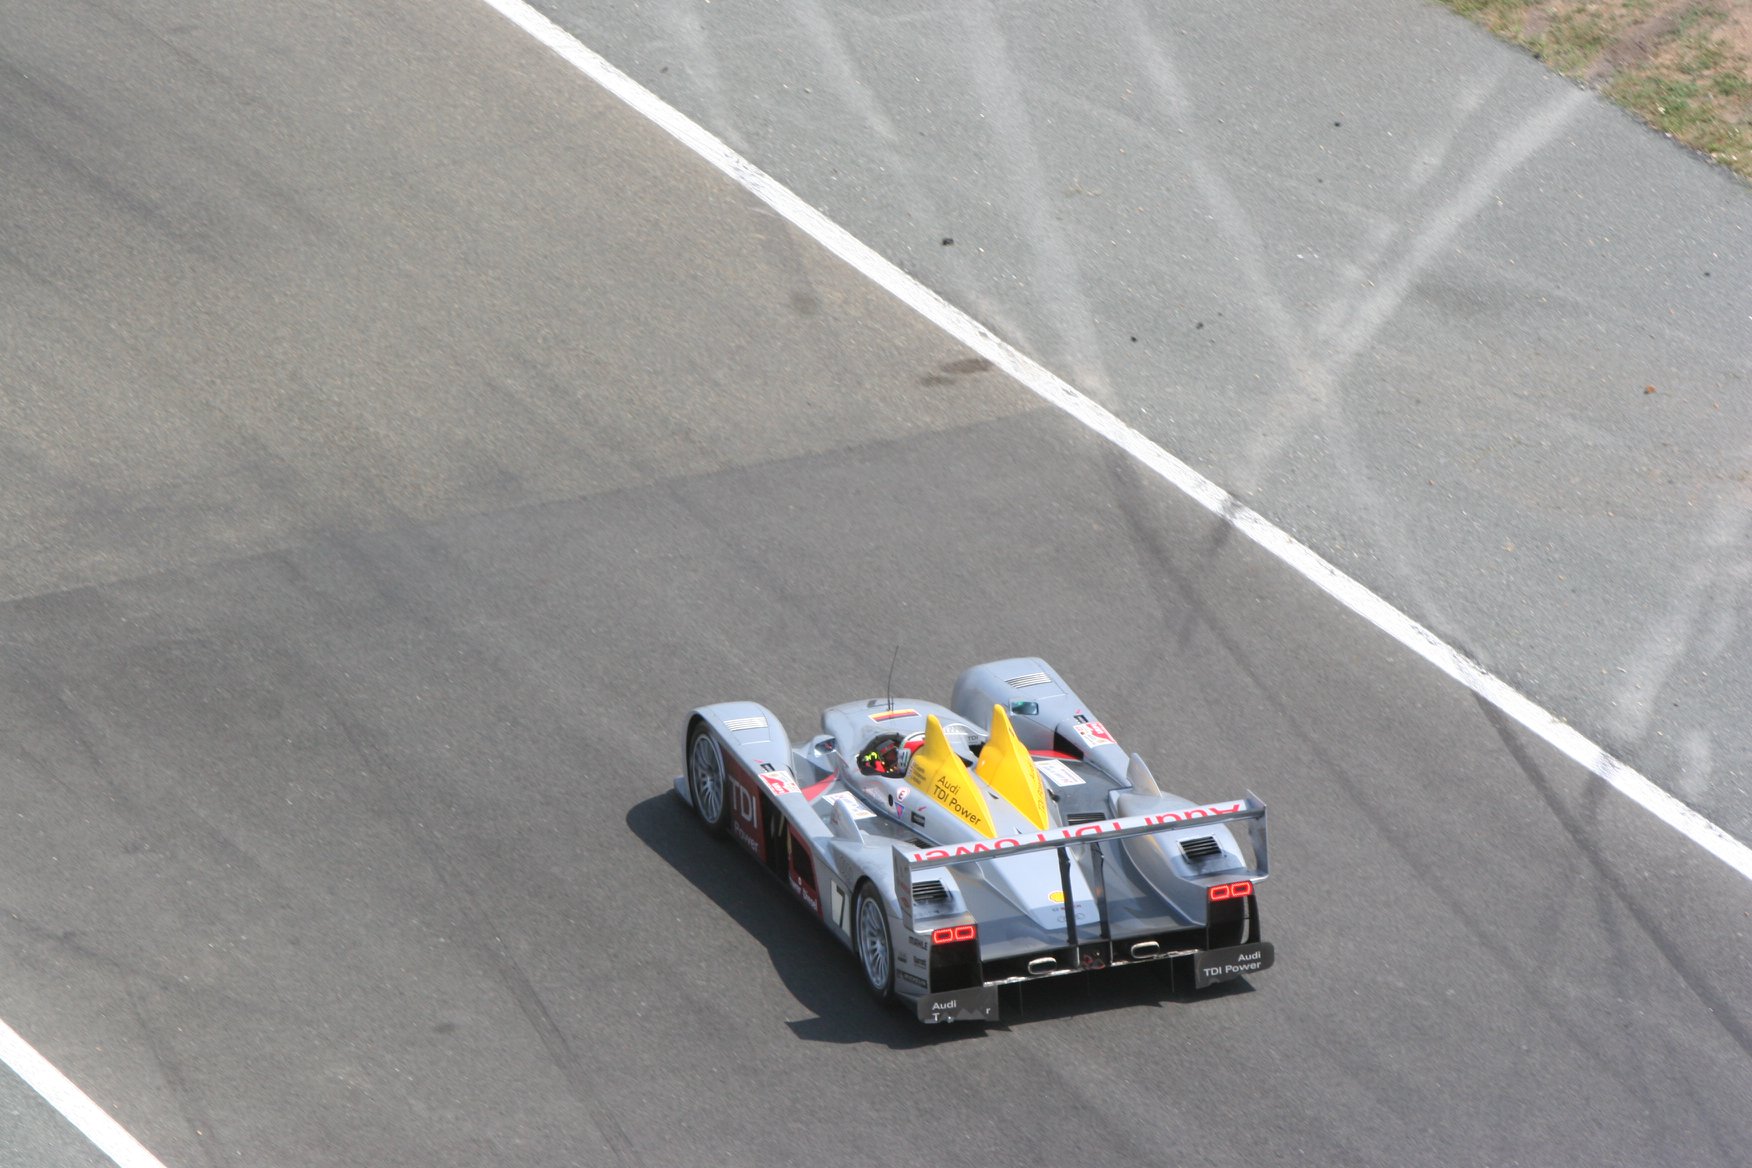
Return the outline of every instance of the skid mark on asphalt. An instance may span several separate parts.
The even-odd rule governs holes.
[[[1164,627],[1182,641],[1196,623],[1214,642],[1296,741],[1309,762],[1309,776],[1322,791],[1338,792],[1348,805],[1345,816],[1367,825],[1367,831],[1458,924],[1471,946],[1510,979],[1543,1019],[1561,1033],[1597,1073],[1620,1087],[1627,1105],[1639,1098],[1645,1079],[1625,1071],[1629,1058],[1640,1053],[1630,1038],[1608,1047],[1571,1016],[1574,1006],[1524,948],[1500,936],[1493,917],[1480,909],[1476,896],[1452,886],[1444,866],[1411,840],[1369,791],[1359,786],[1344,763],[1332,756],[1313,729],[1302,722],[1268,671],[1261,668],[1218,613],[1202,600],[1199,584],[1178,566],[1176,553],[1163,542],[1158,526],[1134,504],[1120,507],[1132,529],[1128,545],[1136,556],[1143,576],[1154,583]],[[1541,773],[1535,784],[1587,864],[1601,868],[1601,859],[1555,799]],[[1349,1044],[1336,1032],[1328,1050],[1358,1082],[1371,1081],[1374,1067],[1345,1058]],[[1524,749],[1513,742],[1510,755],[1524,768],[1532,764]],[[1481,700],[1499,734],[1509,721]],[[1583,799],[1596,804],[1604,793],[1592,784],[1583,791]],[[1610,933],[1615,914],[1601,912],[1602,928]],[[1684,1065],[1685,1052],[1671,1052],[1674,1065]],[[1620,882],[1615,884],[1615,905],[1627,891]],[[1186,614],[1176,619],[1172,610],[1178,606]],[[1408,1141],[1419,1134],[1406,1130]],[[1659,1074],[1671,1075],[1670,1065]]]
[[[717,58],[703,26],[704,17],[689,5],[684,12],[673,5],[659,5],[658,17],[670,30],[672,38],[685,47],[684,59],[696,79],[713,120],[722,127],[725,140],[740,152],[746,152],[747,146],[736,126],[733,103],[727,99]]]
[[[148,1052],[174,1103],[193,1142],[200,1148],[207,1163],[216,1166],[223,1163],[225,1159],[211,1114],[200,1095],[189,1082],[180,1060],[169,1047],[169,1041],[152,1022],[143,991],[130,979],[124,979],[123,983],[130,1011],[144,1040]]]
[[[1489,203],[1502,181],[1556,134],[1587,100],[1584,90],[1568,90],[1498,143],[1490,157],[1464,181],[1458,193],[1424,219],[1395,266],[1382,272],[1380,262],[1400,233],[1396,224],[1377,232],[1357,261],[1343,267],[1355,270],[1358,287],[1353,294],[1336,296],[1311,329],[1296,318],[1270,276],[1264,245],[1245,208],[1203,146],[1192,101],[1171,50],[1133,0],[1127,10],[1133,43],[1152,93],[1168,115],[1198,189],[1221,232],[1237,253],[1238,264],[1286,370],[1284,384],[1260,412],[1263,423],[1236,472],[1237,490],[1244,495],[1258,490],[1266,473],[1309,425],[1324,422],[1334,460],[1387,560],[1427,620],[1452,636],[1458,631],[1426,584],[1411,542],[1401,537],[1395,509],[1374,487],[1366,457],[1345,412],[1341,389],[1349,364],[1390,321],[1417,280],[1464,225]],[[1416,192],[1436,173],[1466,118],[1478,110],[1496,82],[1464,92],[1444,135],[1408,175],[1407,196]]]
[[[1451,106],[1452,114],[1438,130],[1407,176],[1401,200],[1402,211],[1441,169],[1460,131],[1500,85],[1507,68],[1506,60],[1487,81],[1465,90]],[[1405,220],[1384,220],[1372,235],[1364,251],[1341,268],[1360,287],[1366,286],[1392,244],[1400,237]],[[1331,337],[1350,308],[1349,297],[1335,296],[1315,325],[1314,336]]]
[[[828,8],[821,0],[798,0],[795,10],[798,21],[814,45],[824,71],[844,105],[877,132],[870,146],[879,154],[904,207],[917,223],[925,225],[925,245],[954,236],[938,234],[932,228],[945,226],[951,221],[942,206],[930,193],[928,184],[921,182],[909,156],[900,147],[907,139],[883,106],[876,90],[867,81],[849,39],[834,18],[841,10]],[[977,280],[971,279],[966,249],[940,246],[941,256],[934,261],[954,276],[959,285],[977,297]],[[981,309],[1011,336],[1023,331],[997,300],[988,300]],[[847,13],[846,20],[860,16],[869,21],[872,14]]]
[[[1752,1057],[1752,1024],[1742,1018],[1734,1002],[1717,990],[1683,945],[1672,940],[1657,915],[1636,898],[1620,870],[1603,855],[1594,833],[1575,812],[1566,807],[1555,794],[1551,780],[1523,744],[1513,723],[1489,703],[1478,699],[1479,708],[1504,745],[1587,866],[1592,879],[1577,885],[1595,890],[1596,895],[1630,916],[1637,928],[1725,1034],[1744,1053]],[[1640,1083],[1655,1081],[1692,1062],[1688,1049],[1675,1049],[1664,1063],[1633,1075],[1626,1085],[1635,1095]],[[1646,1057],[1647,1052],[1634,1044],[1626,1044],[1626,1050],[1614,1054],[1614,1059]],[[1717,1144],[1717,1151],[1724,1163],[1733,1161],[1740,1150]],[[1593,787],[1584,793],[1584,805],[1597,809],[1600,795]],[[1601,920],[1610,921],[1616,913],[1601,912]]]
[[[101,786],[102,796],[116,820],[145,838],[134,841],[162,851],[172,850],[173,841],[193,846],[196,855],[223,868],[235,868],[256,877],[263,874],[257,859],[173,789],[150,792],[109,766],[101,746],[105,736],[101,711],[117,708],[111,700],[115,690],[79,691],[79,681],[18,651],[14,665],[25,684],[9,688],[18,707],[32,715],[33,732],[39,724],[49,730],[35,739],[39,754],[20,748],[44,777],[78,799],[91,799],[94,793],[78,782],[82,772]],[[104,679],[108,684],[140,694],[165,691],[167,679],[159,668],[167,655],[180,656],[194,641],[159,641],[128,652],[115,675]]]
[[[1509,176],[1549,142],[1587,103],[1591,94],[1579,88],[1568,88],[1501,140],[1486,161],[1473,172],[1448,201],[1429,215],[1410,241],[1403,259],[1386,273],[1377,277],[1373,290],[1356,305],[1335,336],[1329,361],[1340,372],[1398,311],[1410,289],[1459,231],[1492,201],[1498,188]]]
[[[1731,553],[1743,548],[1748,529],[1752,527],[1752,511],[1737,503],[1718,510],[1702,548],[1669,600],[1668,611],[1651,622],[1646,633],[1627,658],[1625,680],[1619,685],[1614,702],[1619,707],[1618,730],[1632,741],[1646,733],[1656,699],[1681,659],[1708,632],[1708,642],[1698,646],[1704,660],[1712,660],[1721,653],[1735,621],[1737,595],[1752,570],[1752,561]],[[1699,627],[1713,614],[1709,629]]]
[[[1259,412],[1263,423],[1236,472],[1237,491],[1244,495],[1258,491],[1265,473],[1297,435],[1318,419],[1326,421],[1334,439],[1334,459],[1398,573],[1425,616],[1441,627],[1449,624],[1434,594],[1424,584],[1408,543],[1397,536],[1393,509],[1370,488],[1370,477],[1345,414],[1337,386],[1343,374],[1317,346],[1271,279],[1264,245],[1245,208],[1205,149],[1191,98],[1169,46],[1154,31],[1144,13],[1133,3],[1128,11],[1132,24],[1131,42],[1138,53],[1150,89],[1177,130],[1176,143],[1219,230],[1235,250],[1239,266],[1278,353],[1284,373],[1283,386]]]
[[[1075,252],[1048,206],[1046,168],[1031,127],[1026,94],[998,16],[988,0],[976,0],[964,6],[960,13],[970,41],[968,61],[988,119],[1000,144],[999,157],[1009,162],[1013,177],[1007,188],[1021,205],[1027,238],[1032,242],[1038,283],[1053,289],[1064,308],[1060,330],[1081,383],[1093,382],[1102,392],[1110,389],[1093,311]]]
[[[1616,727],[1624,743],[1644,741],[1659,700],[1683,662],[1703,670],[1727,654],[1738,629],[1742,598],[1752,578],[1752,558],[1745,554],[1748,533],[1752,530],[1752,510],[1743,497],[1719,505],[1693,561],[1669,598],[1666,612],[1654,617],[1621,668],[1624,677],[1615,691]],[[1711,739],[1707,728],[1695,727],[1685,732],[1680,745],[1686,759],[1680,777],[1684,793],[1695,799],[1712,785]]]
[[[1122,450],[1357,615],[1524,726],[1649,813],[1747,878],[1752,880],[1752,849],[1495,676],[1475,661],[1250,508],[1226,490],[999,337],[987,327],[924,286],[700,126],[665,103],[522,0],[483,0],[544,47],[651,121],[884,290],[1008,374],[1028,390]]]
[[[480,953],[541,1042],[575,1098],[582,1104],[602,1143],[618,1165],[632,1165],[639,1159],[620,1124],[601,1102],[592,1076],[551,1014],[544,1001],[492,925],[491,919],[480,907],[465,876],[452,863],[430,825],[402,813],[403,828],[434,876],[440,895],[458,916],[461,928]],[[331,707],[331,713],[365,770],[382,783],[397,784],[397,771],[368,730],[341,707]]]

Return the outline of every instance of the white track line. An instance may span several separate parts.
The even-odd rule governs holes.
[[[838,257],[1035,393],[1128,453],[1349,608],[1747,878],[1752,881],[1752,850],[1719,827],[1446,643],[1163,448],[915,280],[691,120],[647,90],[523,0],[482,0],[591,79],[703,158]]]
[[[93,1144],[120,1168],[165,1168],[162,1162],[144,1147],[80,1089],[4,1022],[0,1020],[0,1058],[27,1084],[71,1123]]]

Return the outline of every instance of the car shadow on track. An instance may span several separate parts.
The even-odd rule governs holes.
[[[729,841],[710,837],[689,808],[673,795],[666,794],[644,800],[630,809],[625,820],[633,834],[768,951],[774,969],[789,992],[815,1017],[788,1023],[802,1040],[841,1044],[876,1043],[898,1049],[918,1048],[949,1039],[978,1037],[977,1027],[925,1027],[897,1007],[885,1007],[869,998],[852,954],[833,939],[811,912],[752,858]]]
[[[839,1044],[876,1043],[900,1050],[978,1039],[1018,1024],[1119,1009],[1160,1008],[1254,992],[1244,980],[1197,991],[1172,987],[1162,966],[1143,965],[1090,976],[1072,975],[1005,989],[1002,999],[1003,1023],[991,1027],[975,1024],[929,1026],[916,1021],[903,1007],[877,1005],[863,989],[861,973],[851,952],[835,942],[812,913],[735,844],[709,836],[686,805],[669,793],[644,800],[630,809],[625,820],[633,834],[767,950],[774,968],[788,991],[815,1017],[788,1023],[801,1040]]]

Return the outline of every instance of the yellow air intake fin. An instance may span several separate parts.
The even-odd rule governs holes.
[[[1018,738],[1003,707],[994,704],[989,740],[981,751],[975,770],[979,777],[1041,831],[1049,826],[1047,796],[1040,776],[1027,750]]]
[[[907,783],[927,794],[932,800],[988,838],[993,838],[996,834],[988,803],[964,764],[951,747],[936,715],[927,715],[924,745],[913,754],[907,774]]]

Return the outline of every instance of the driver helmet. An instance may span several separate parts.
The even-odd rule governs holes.
[[[871,742],[858,759],[860,767],[865,773],[892,776],[904,775],[909,770],[914,752],[923,745],[923,734],[916,734],[904,740],[897,735],[885,735]]]
[[[904,772],[906,762],[910,761],[910,752],[902,751],[898,738],[890,736],[871,744],[869,749],[859,759],[861,767],[868,772],[883,775],[896,775]]]

